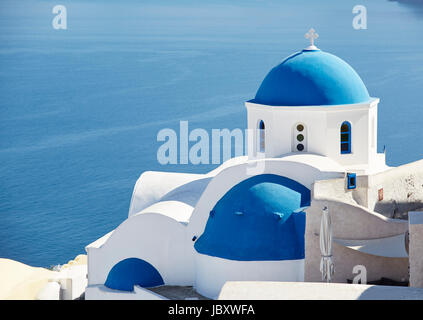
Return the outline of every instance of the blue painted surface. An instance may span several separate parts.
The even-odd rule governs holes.
[[[305,212],[294,212],[299,208],[310,205],[310,190],[295,181],[281,176],[266,174],[253,177],[242,182],[235,186],[224,195],[212,210],[213,214],[209,216],[204,232],[199,238],[194,246],[198,253],[234,260],[245,261],[304,259]]]
[[[350,189],[355,189],[356,187],[356,173],[347,173],[347,188]]]
[[[143,287],[152,287],[165,284],[159,272],[149,263],[141,259],[135,258],[129,258],[121,261],[114,266],[109,273],[106,281],[105,286],[112,289],[127,291],[133,291],[134,284]]]
[[[304,50],[288,57],[280,64],[271,70],[265,78],[257,92],[256,97],[251,101],[260,104],[279,106],[297,106],[330,105],[351,104],[369,101],[370,99],[367,89],[362,80],[352,67],[344,61],[334,55],[319,50],[315,51],[308,51]]]

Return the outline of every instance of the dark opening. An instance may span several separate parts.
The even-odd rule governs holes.
[[[346,121],[342,123],[340,131],[340,148],[341,154],[346,154],[351,153],[351,126],[349,122]]]

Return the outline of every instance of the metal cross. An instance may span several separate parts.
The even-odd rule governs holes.
[[[313,46],[314,46],[314,40],[318,38],[319,36],[312,27],[305,35],[306,40],[307,39],[310,39],[310,45]]]

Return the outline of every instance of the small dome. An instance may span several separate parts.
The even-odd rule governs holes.
[[[194,244],[196,251],[203,254],[228,259],[242,261],[285,260],[304,259],[304,249],[305,213],[295,211],[304,206],[308,206],[310,202],[310,190],[295,181],[285,177],[269,174],[263,174],[245,180],[235,186],[220,199],[210,213],[204,232]]]
[[[350,65],[336,56],[317,49],[318,50],[304,50],[294,54],[285,59],[282,63],[272,69],[265,78],[257,92],[256,97],[251,102],[265,105],[278,106],[305,106],[328,105],[336,105],[362,103],[371,100],[366,87],[360,77]]]

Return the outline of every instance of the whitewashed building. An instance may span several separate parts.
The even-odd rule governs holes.
[[[250,149],[248,156],[233,158],[207,174],[191,174],[156,172],[143,172],[134,188],[128,218],[113,231],[87,246],[88,260],[88,286],[86,292],[86,299],[153,299],[158,297],[144,288],[164,285],[193,286],[201,295],[216,299],[225,281],[234,280],[315,281],[315,260],[319,253],[318,248],[308,244],[306,222],[308,230],[315,228],[306,218],[314,200],[316,182],[319,182],[319,198],[324,194],[337,203],[356,201],[356,207],[364,208],[369,203],[360,202],[366,189],[359,189],[360,178],[382,173],[389,169],[385,163],[385,155],[377,153],[378,98],[371,98],[362,80],[350,65],[336,56],[318,49],[312,42],[311,46],[290,56],[270,71],[262,83],[254,99],[246,102],[250,134],[248,138],[254,142],[254,148]],[[383,225],[390,223],[389,219],[379,217],[379,213],[368,210],[372,224],[377,230],[379,223],[373,219],[380,218]],[[307,271],[306,248],[316,251],[307,253],[311,256],[310,272]],[[405,227],[397,227],[388,235],[403,234]],[[328,181],[326,190],[322,185],[322,181]],[[361,223],[368,218],[360,216]],[[347,282],[346,276],[338,281]]]

